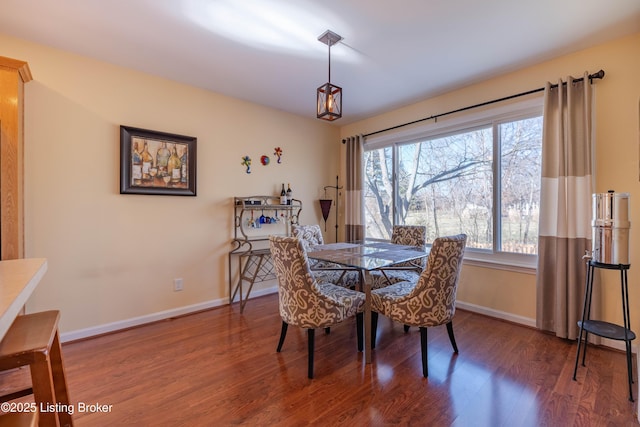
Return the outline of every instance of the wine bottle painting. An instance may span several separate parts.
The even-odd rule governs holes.
[[[195,195],[195,146],[196,140],[195,138],[121,126],[121,193],[177,195]]]

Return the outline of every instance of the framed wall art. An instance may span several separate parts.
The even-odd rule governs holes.
[[[197,138],[192,137],[125,126],[120,126],[120,194],[129,194],[171,195],[196,196],[196,171],[197,151],[196,146]]]

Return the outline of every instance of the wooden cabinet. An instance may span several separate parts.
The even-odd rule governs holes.
[[[23,180],[23,155],[24,93],[24,84],[32,80],[31,72],[26,62],[0,56],[0,259],[4,260],[24,258],[24,221]]]

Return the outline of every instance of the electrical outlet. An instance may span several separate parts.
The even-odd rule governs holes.
[[[183,279],[181,278],[175,278],[174,281],[174,291],[182,291],[183,289]]]

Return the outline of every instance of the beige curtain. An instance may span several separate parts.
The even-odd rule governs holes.
[[[592,175],[592,110],[591,105],[592,89],[586,72],[581,82],[569,77],[566,82],[559,81],[557,87],[547,83],[545,93],[542,153],[542,175],[539,248],[537,276],[537,328],[554,332],[558,337],[574,339],[578,336],[577,320],[581,320],[586,271],[586,265],[583,256],[587,250],[591,251],[591,199],[593,190]]]
[[[363,149],[364,139],[363,135],[357,135],[345,139],[346,147],[346,176],[345,199],[345,241],[355,241],[365,239],[364,218],[363,187]]]

